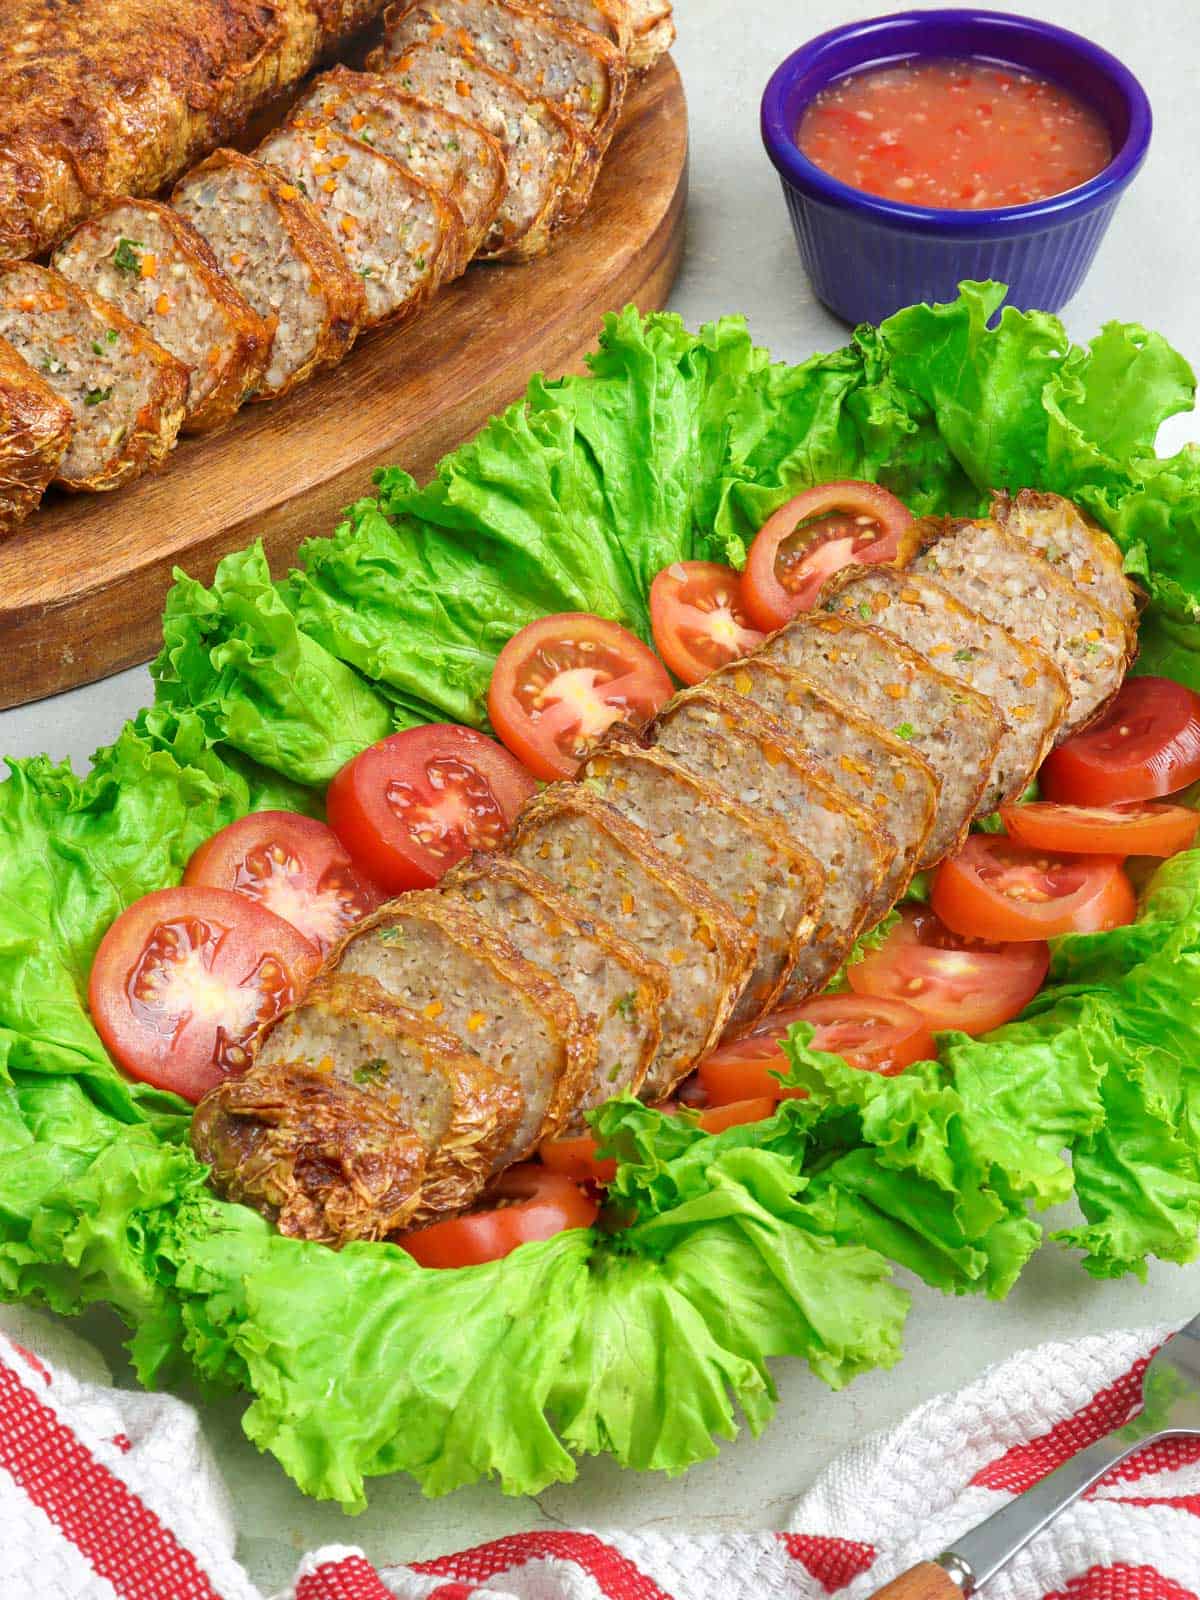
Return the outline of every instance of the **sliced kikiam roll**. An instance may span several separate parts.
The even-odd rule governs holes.
[[[300,1061],[335,1078],[353,1093],[381,1103],[420,1139],[427,1151],[417,1204],[407,1220],[413,1224],[462,1209],[474,1199],[519,1129],[525,1101],[515,1077],[500,1074],[464,1046],[452,1032],[398,1003],[373,979],[333,969],[322,974],[301,1002],[272,1025],[256,1052],[252,1074]]]
[[[508,76],[529,93],[539,95],[566,112],[595,145],[597,158],[601,158],[609,145],[622,108],[628,71],[620,51],[606,40],[571,21],[551,17],[547,12],[520,4],[518,0],[394,0],[385,13],[385,47],[392,59],[402,58],[408,48],[450,37],[456,51]]]
[[[865,851],[857,865],[848,856],[855,841],[847,831],[839,838],[842,854],[828,848],[823,862],[815,838],[801,844],[766,813],[747,805],[659,749],[646,748],[632,736],[611,735],[580,767],[579,779],[648,835],[657,849],[678,863],[730,908],[757,940],[756,963],[729,1020],[735,1025],[749,1023],[772,1008],[787,994],[807,995],[822,987],[848,952],[884,870],[887,846],[881,832],[868,823],[857,842]],[[838,926],[826,902],[834,854],[861,894],[853,905],[844,896],[838,906],[844,926]],[[844,803],[836,794],[830,798],[830,810]]]
[[[567,890],[580,914],[592,915],[605,922],[667,970],[670,988],[661,1012],[664,1039],[642,1086],[640,1097],[652,1102],[663,1098],[720,1039],[755,965],[756,939],[727,902],[655,847],[648,834],[581,783],[554,783],[521,808],[508,849],[513,858]]]
[[[629,51],[629,65],[635,70],[644,71],[653,66],[660,56],[669,50],[676,36],[671,0],[629,0],[632,17],[633,41]]]
[[[901,559],[915,551],[912,567],[937,579],[963,603],[1000,625],[1016,638],[1039,648],[1055,662],[1067,682],[1070,698],[1067,714],[1058,732],[1058,743],[1099,716],[1119,689],[1136,650],[1136,639],[1122,618],[1039,556],[1031,542],[987,519],[973,521],[927,517],[911,524],[902,538]]]
[[[0,338],[0,536],[14,528],[37,508],[50,481],[56,476],[70,441],[73,423],[71,409],[16,351],[7,340]]]
[[[398,161],[438,191],[458,216],[461,227],[458,257],[447,277],[462,271],[484,242],[507,192],[508,171],[499,142],[481,126],[404,92],[393,77],[356,71],[340,66],[318,77],[288,117],[292,125],[311,128],[329,127]]]
[[[350,266],[362,280],[367,306],[366,327],[404,323],[417,316],[457,260],[460,225],[448,203],[434,189],[406,168],[368,146],[327,128],[312,129],[288,126],[270,135],[256,151],[259,159],[277,169],[313,201]]]
[[[1026,541],[1035,553],[1103,606],[1117,614],[1131,633],[1136,633],[1139,598],[1144,598],[1125,575],[1123,553],[1104,529],[1072,502],[1056,494],[1024,488],[1014,496],[1002,492],[993,496],[991,518],[1007,533]]]
[[[527,0],[531,7],[557,19],[572,22],[609,40],[627,60],[634,43],[634,24],[631,0]]]
[[[1005,725],[982,806],[989,811],[1023,793],[1049,752],[1068,709],[1068,692],[1064,676],[1045,652],[1014,637],[1006,629],[959,602],[946,586],[919,572],[880,565],[844,567],[823,587],[818,604],[828,611],[859,616],[904,641],[941,670],[987,696],[1002,713]]]
[[[575,1001],[551,975],[521,957],[505,937],[464,904],[431,890],[403,895],[356,928],[331,959],[342,972],[374,978],[390,997],[455,1035],[463,1046],[520,1089],[524,1101],[521,1121],[491,1163],[496,1170],[528,1154],[544,1138],[555,1135],[571,1115],[595,1073],[596,1037],[584,1028]]]
[[[550,973],[574,997],[585,1025],[596,1032],[597,1056],[594,1074],[577,1106],[576,1118],[620,1092],[638,1092],[655,1058],[662,1038],[661,1010],[670,986],[666,969],[597,918],[579,909],[571,898],[543,876],[501,853],[478,853],[442,879],[442,890],[458,897],[508,938],[520,955]]]
[[[224,274],[210,246],[186,218],[170,207],[151,200],[118,199],[78,227],[55,251],[52,264],[67,277],[117,307],[188,368],[190,376],[184,432],[205,432],[226,424],[257,385],[268,363],[273,325],[254,310]]]
[[[338,364],[351,348],[367,316],[363,280],[352,270],[315,207],[291,180],[250,156],[230,149],[219,149],[183,178],[175,189],[171,203],[205,238],[229,278],[259,315],[275,324],[267,364],[251,400],[277,399],[310,376],[315,369]]]
[[[665,707],[660,720],[665,725],[681,717],[716,718],[722,727],[730,714],[704,696],[729,697],[737,708],[746,703],[784,727],[806,760],[818,766],[826,777],[878,819],[898,847],[897,859],[879,894],[889,906],[898,899],[925,856],[936,817],[941,785],[931,765],[906,743],[794,669],[770,662],[755,654],[714,673],[696,688],[684,691]],[[735,711],[731,723],[736,728],[742,719]]]
[[[932,666],[926,658],[890,634],[856,619],[809,611],[770,637],[760,652],[766,661],[795,669],[853,704],[857,710],[910,746],[929,763],[941,783],[936,817],[920,865],[929,867],[957,848],[964,840],[973,818],[980,812],[1004,729],[1003,716],[989,698]]]
[[[408,49],[394,60],[382,49],[371,56],[370,65],[389,72],[403,90],[476,122],[498,140],[506,160],[509,188],[479,254],[488,259],[528,260],[548,250],[555,230],[578,212],[578,193],[590,190],[590,170],[594,162],[592,141],[579,132],[569,117],[546,98],[529,94],[510,79],[452,48],[453,42],[443,39]]]
[[[72,410],[73,424],[70,442],[58,465],[55,481],[72,490],[106,491],[115,488],[162,461],[174,444],[185,414],[189,370],[114,306],[52,270],[29,262],[0,264],[0,334]]]

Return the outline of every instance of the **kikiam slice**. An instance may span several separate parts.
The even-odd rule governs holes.
[[[597,1040],[584,1029],[575,1001],[551,975],[520,956],[509,941],[463,903],[434,891],[418,891],[401,896],[356,928],[331,959],[340,971],[375,979],[393,999],[455,1035],[463,1047],[520,1088],[524,1113],[513,1135],[493,1159],[494,1170],[520,1159],[565,1124],[594,1076]]]
[[[204,236],[226,275],[259,315],[275,323],[268,360],[251,400],[267,400],[282,396],[310,376],[315,369],[338,364],[351,348],[367,316],[363,280],[351,269],[318,212],[294,182],[247,154],[220,148],[180,181],[171,199],[174,206]]]
[[[1117,614],[1131,631],[1136,630],[1138,609],[1136,589],[1125,575],[1123,556],[1118,546],[1097,521],[1072,502],[1056,494],[1023,488],[1015,497],[1001,492],[992,497],[991,517],[1004,531],[1026,541],[1035,553],[1100,604]]]
[[[458,51],[509,77],[528,92],[543,97],[569,115],[582,132],[593,140],[601,157],[611,141],[623,103],[627,76],[626,62],[613,44],[571,21],[554,18],[544,11],[507,0],[394,0],[385,13],[386,48],[393,59],[403,55],[408,48],[451,36]]]
[[[660,1100],[721,1037],[754,966],[756,941],[730,907],[698,880],[656,848],[647,834],[582,784],[567,782],[551,784],[520,811],[508,850],[515,859],[564,888],[582,913],[602,919],[668,972],[670,990],[662,1008],[663,1044],[639,1092],[645,1101]]]
[[[936,815],[941,785],[930,764],[906,744],[797,671],[753,655],[713,674],[694,690],[684,690],[671,705],[683,705],[707,692],[733,698],[738,706],[747,703],[785,728],[804,758],[877,819],[897,847],[897,855],[879,890],[877,905],[886,908],[899,899],[926,852]]]
[[[639,1091],[662,1040],[661,1011],[669,989],[667,970],[598,918],[581,912],[571,897],[540,874],[499,852],[475,855],[442,880],[442,889],[459,897],[508,938],[520,955],[552,974],[575,999],[585,1026],[595,1031],[597,1042],[596,1071],[577,1108],[576,1119],[618,1093]]]
[[[983,803],[988,811],[1022,794],[1052,747],[1067,711],[1068,693],[1063,674],[1044,651],[1020,641],[1003,627],[960,603],[945,585],[921,573],[883,565],[846,567],[823,588],[819,602],[826,610],[859,616],[904,641],[944,672],[987,696],[1003,714],[1005,726]]]
[[[274,167],[310,197],[353,271],[362,279],[367,308],[366,327],[405,323],[418,314],[457,259],[460,227],[448,205],[431,186],[383,154],[331,130],[286,127],[271,135],[257,150],[258,159]]]
[[[317,78],[290,114],[289,121],[299,127],[329,127],[400,162],[439,192],[457,214],[461,229],[459,255],[447,277],[463,270],[486,238],[508,189],[507,167],[499,143],[479,125],[401,91],[393,78],[339,66]]]
[[[1005,723],[991,700],[932,666],[925,657],[884,631],[847,617],[809,612],[774,634],[761,649],[764,660],[795,669],[846,701],[925,758],[941,783],[936,818],[920,864],[928,867],[953,851],[965,838],[972,819],[981,809]]]
[[[853,799],[805,755],[786,724],[730,690],[702,683],[671,700],[652,725],[655,748],[755,811],[782,822],[792,840],[814,857],[824,879],[818,937],[802,952],[782,999],[790,1002],[821,987],[844,959],[861,928],[873,926],[893,904],[894,864],[901,854],[890,834],[866,806]]]
[[[1120,687],[1137,647],[1124,621],[1036,554],[1030,543],[987,519],[973,521],[928,517],[912,524],[905,534],[903,554],[915,551],[914,568],[940,580],[961,602],[1003,626],[1011,635],[1046,652],[1063,674],[1070,694],[1068,711],[1057,736],[1057,743],[1099,716]]]
[[[452,41],[442,40],[408,49],[392,60],[383,46],[369,58],[369,66],[390,72],[403,90],[476,122],[497,139],[505,156],[509,187],[480,253],[488,259],[529,260],[546,251],[556,228],[576,212],[576,185],[585,182],[590,189],[591,141],[581,134],[568,116],[543,97],[529,94],[507,77],[454,50]]]
[[[375,980],[334,970],[322,973],[303,1000],[270,1028],[257,1050],[252,1073],[297,1062],[334,1077],[351,1092],[380,1102],[422,1141],[426,1154],[418,1202],[408,1219],[410,1225],[460,1210],[474,1199],[517,1132],[524,1112],[523,1092],[513,1076],[501,1075],[464,1047],[454,1034],[392,999]]]
[[[629,0],[632,17],[633,41],[629,51],[629,65],[635,70],[646,71],[670,48],[676,37],[672,0]]]
[[[274,325],[255,311],[221,269],[214,252],[187,218],[167,205],[149,200],[121,199],[84,221],[56,250],[52,265],[67,277],[119,309],[187,367],[190,375],[184,431],[203,432],[225,425],[259,384],[269,358]]]
[[[116,488],[162,461],[175,443],[185,414],[189,375],[186,368],[115,307],[52,270],[29,262],[0,264],[0,334],[71,409],[73,424],[70,442],[58,465],[55,481],[72,490],[106,491]]]
[[[360,1240],[378,1240],[409,1225],[418,1213],[428,1151],[424,1141],[387,1102],[299,1059],[271,1063],[220,1083],[198,1104],[191,1123],[191,1144],[198,1159],[210,1167],[210,1183],[223,1198],[258,1209],[285,1236],[334,1245]]]
[[[634,43],[634,22],[631,0],[530,0],[531,7],[557,19],[572,22],[601,36],[617,47],[627,60]]]
[[[73,424],[71,409],[5,339],[0,338],[0,536],[14,528],[37,508],[50,481],[56,476],[70,441]]]

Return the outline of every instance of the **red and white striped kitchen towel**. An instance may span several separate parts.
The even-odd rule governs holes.
[[[308,1556],[283,1600],[758,1600],[861,1600],[905,1567],[930,1556],[1080,1447],[1128,1420],[1140,1403],[1140,1377],[1148,1356],[1171,1330],[1157,1327],[1041,1347],[996,1366],[962,1392],[928,1402],[895,1428],[850,1448],[796,1505],[788,1532],[717,1536],[549,1531],[522,1534],[412,1566],[376,1570],[357,1549],[329,1548]],[[173,1398],[125,1392],[88,1379],[70,1359],[52,1360],[45,1339],[34,1352],[26,1323],[22,1345],[0,1335],[0,1600],[264,1600],[235,1559],[231,1508],[191,1409]],[[1200,1443],[1200,1438],[1145,1449],[1041,1537],[986,1591],[989,1600],[1200,1600]]]

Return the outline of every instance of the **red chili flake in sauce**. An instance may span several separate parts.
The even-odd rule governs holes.
[[[1099,115],[1070,92],[1046,80],[1017,71],[970,60],[923,59],[853,75],[822,91],[806,108],[797,133],[798,148],[818,167],[856,189],[913,205],[953,209],[997,208],[1023,204],[1064,192],[1096,176],[1112,159],[1111,139]]]

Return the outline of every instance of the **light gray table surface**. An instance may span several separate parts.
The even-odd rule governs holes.
[[[1094,1283],[1058,1247],[1046,1246],[1004,1305],[946,1299],[915,1284],[905,1360],[894,1371],[866,1376],[841,1395],[832,1394],[794,1363],[778,1363],[779,1415],[761,1440],[744,1435],[712,1461],[673,1481],[620,1471],[607,1460],[584,1461],[575,1482],[527,1500],[507,1500],[491,1487],[476,1487],[430,1503],[403,1479],[377,1482],[368,1512],[356,1520],[306,1500],[241,1435],[234,1401],[204,1408],[204,1426],[235,1492],[242,1559],[267,1590],[289,1577],[299,1553],[322,1542],[360,1543],[377,1563],[434,1555],[521,1528],[562,1525],[726,1528],[783,1526],[791,1501],[848,1441],[894,1420],[922,1399],[970,1380],[983,1365],[1037,1342],[1130,1324],[1182,1320],[1200,1307],[1200,1270],[1155,1269],[1147,1282]],[[761,149],[757,129],[758,97],[773,66],[796,44],[827,27],[884,7],[797,0],[678,0],[680,38],[675,52],[688,93],[693,135],[686,257],[670,304],[691,324],[735,310],[747,314],[755,338],[780,358],[795,360],[844,342],[847,331],[815,302],[798,264],[775,176]],[[1023,10],[1082,30],[1119,54],[1140,76],[1154,103],[1157,125],[1150,159],[1119,212],[1086,285],[1063,317],[1073,337],[1088,337],[1108,318],[1142,320],[1200,362],[1200,295],[1197,291],[1197,247],[1200,242],[1200,102],[1194,90],[1194,64],[1200,56],[1200,5],[1193,0],[1030,0]],[[13,756],[48,751],[80,763],[151,695],[148,674],[140,668],[85,689],[0,715],[0,751]],[[82,1326],[120,1371],[115,1333],[103,1315],[92,1312]],[[1164,429],[1161,449],[1200,435],[1193,418],[1181,418]]]

